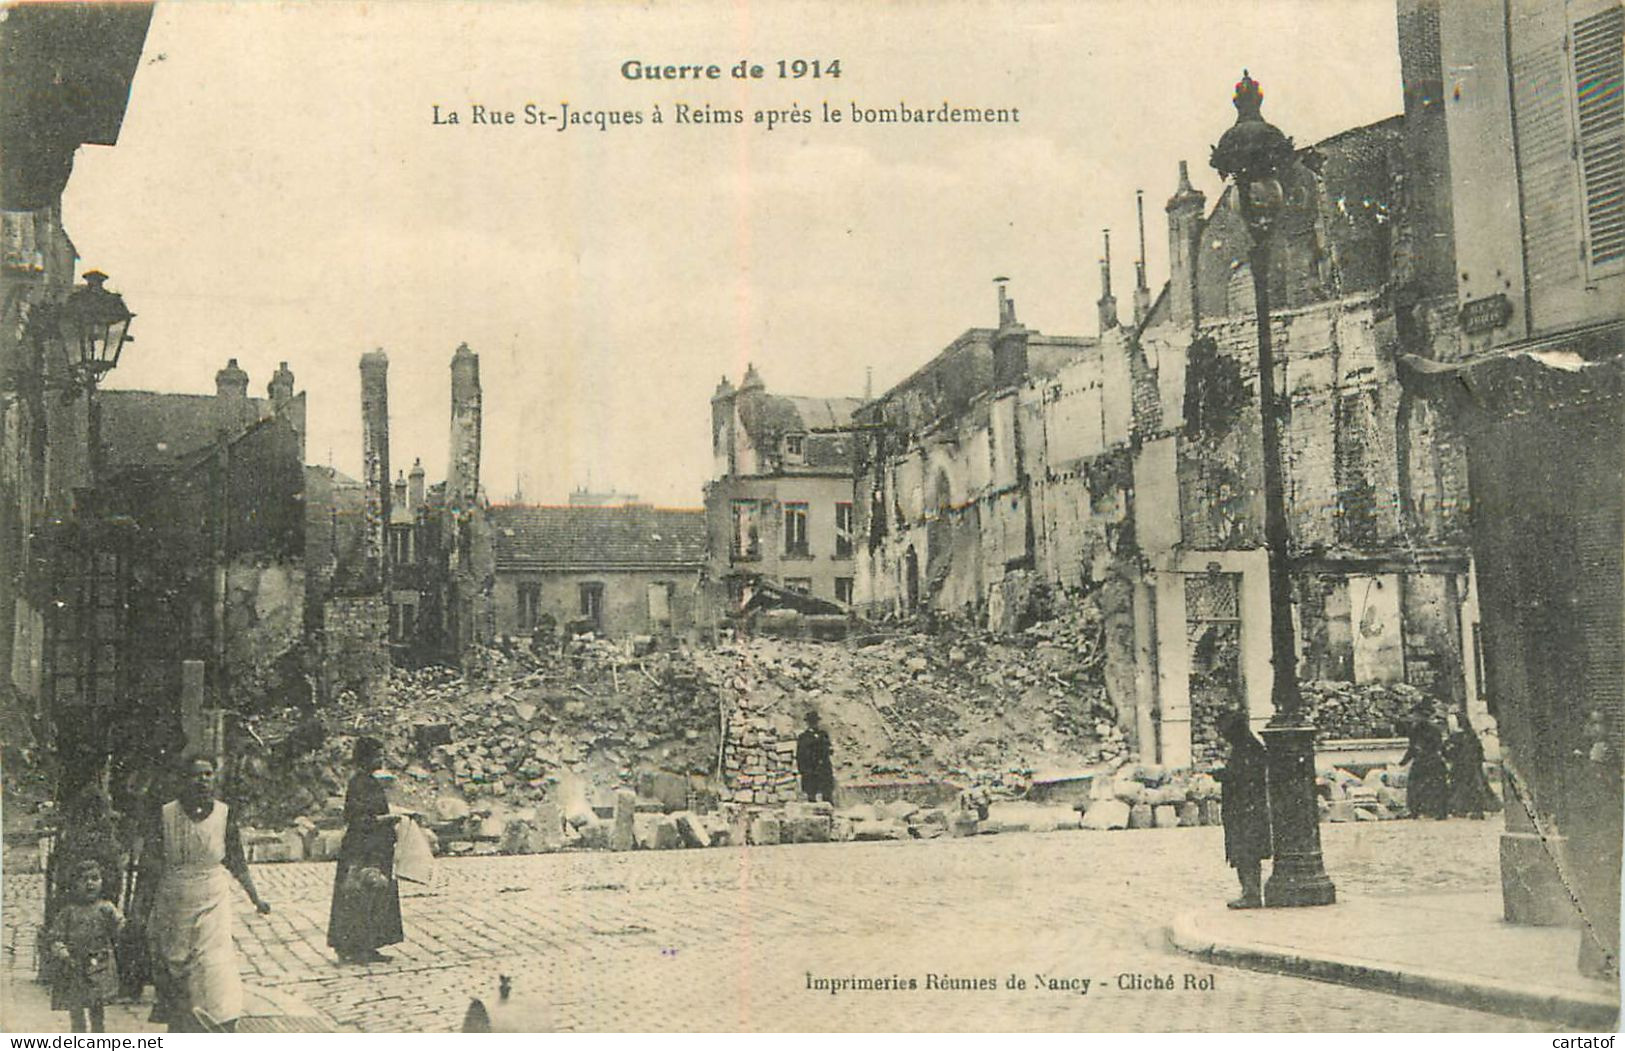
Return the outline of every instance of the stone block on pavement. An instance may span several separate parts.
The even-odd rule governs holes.
[[[634,846],[638,849],[654,849],[655,841],[655,829],[662,815],[654,812],[639,812],[634,815],[633,826],[633,838]]]
[[[614,823],[595,818],[584,823],[577,829],[579,836],[579,846],[585,849],[607,850],[612,847]]]
[[[611,848],[619,851],[632,850],[635,844],[634,821],[636,810],[637,797],[634,791],[623,788],[615,792],[614,824],[611,840]]]
[[[1144,803],[1136,803],[1130,808],[1128,825],[1129,829],[1142,829],[1152,827],[1154,823],[1154,812],[1150,804]]]
[[[749,840],[751,844],[763,846],[780,844],[782,837],[782,828],[781,821],[776,817],[768,815],[762,815],[755,818],[752,822],[749,829]]]
[[[1200,804],[1195,801],[1187,801],[1179,807],[1179,818],[1178,823],[1180,827],[1194,827],[1201,825],[1201,811]]]
[[[308,855],[309,860],[315,860],[322,861],[336,859],[345,834],[343,829],[320,829],[311,840],[311,849]]]
[[[869,822],[853,822],[853,833],[855,841],[878,841],[899,840],[908,838],[907,826],[900,821],[883,819]]]
[[[1220,801],[1216,799],[1206,799],[1201,802],[1202,812],[1201,816],[1203,825],[1214,826],[1222,824],[1222,809]]]
[[[1179,823],[1178,808],[1171,804],[1164,804],[1153,807],[1153,825],[1157,828],[1171,828],[1178,827]]]
[[[534,854],[556,849],[558,844],[545,837],[537,826],[530,822],[516,819],[506,823],[501,841],[501,853],[506,854]]]
[[[708,830],[696,814],[686,811],[680,811],[673,815],[677,830],[684,844],[690,847],[710,847],[711,838]]]
[[[918,804],[903,800],[878,803],[875,808],[877,817],[882,820],[905,821],[911,816],[922,809]]]
[[[1115,830],[1128,828],[1131,815],[1131,809],[1128,804],[1116,799],[1094,800],[1084,813],[1080,824],[1083,828],[1093,830]]]
[[[828,842],[830,836],[831,819],[827,816],[810,815],[785,819],[783,827],[784,831],[783,838],[784,842],[799,843]]]
[[[655,850],[668,850],[683,847],[683,840],[679,833],[676,821],[670,814],[657,815],[652,846]]]
[[[307,853],[307,841],[306,834],[298,828],[291,828],[283,831],[279,837],[282,844],[288,855],[287,860],[294,861],[304,861]]]

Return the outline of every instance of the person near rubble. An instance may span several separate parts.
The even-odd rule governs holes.
[[[355,772],[348,783],[344,808],[346,829],[338,854],[327,941],[342,963],[387,962],[391,957],[377,951],[382,947],[402,942],[404,937],[398,887],[392,870],[398,815],[391,815],[385,785],[383,744],[376,737],[358,737],[352,755]]]
[[[797,769],[801,779],[803,792],[808,801],[823,801],[833,803],[835,786],[832,762],[832,747],[829,735],[821,726],[818,711],[807,711],[805,728],[798,737],[796,751]]]
[[[1482,821],[1487,810],[1493,812],[1500,809],[1500,804],[1490,787],[1484,773],[1484,749],[1478,735],[1465,718],[1452,715],[1450,719],[1452,731],[1444,746],[1444,754],[1448,769],[1448,785],[1449,813]]]
[[[1229,908],[1248,909],[1262,907],[1262,861],[1272,856],[1271,831],[1267,789],[1267,753],[1264,745],[1252,731],[1246,713],[1240,710],[1228,710],[1218,720],[1218,731],[1229,746],[1228,763],[1212,775],[1221,783],[1221,812],[1226,860],[1236,871],[1242,892],[1240,897],[1228,902]]]
[[[194,757],[186,764],[187,776],[178,798],[164,804],[157,814],[157,826],[144,839],[141,863],[150,899],[136,903],[145,918],[156,997],[150,1021],[167,1023],[170,1032],[200,1032],[206,1024],[232,1030],[243,1009],[243,991],[233,933],[233,877],[247,894],[261,916],[272,908],[258,893],[245,856],[234,815],[226,803],[215,800],[215,763],[207,757]]]
[[[1428,817],[1444,821],[1448,816],[1449,793],[1448,784],[1448,769],[1444,755],[1442,736],[1437,726],[1427,717],[1418,717],[1410,728],[1408,748],[1399,765],[1410,764],[1406,788],[1406,801],[1411,818]]]

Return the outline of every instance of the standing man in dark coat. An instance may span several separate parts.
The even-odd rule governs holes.
[[[1227,766],[1214,772],[1222,787],[1221,805],[1227,863],[1235,868],[1242,888],[1242,896],[1227,903],[1233,909],[1262,907],[1262,860],[1272,856],[1271,829],[1267,790],[1267,755],[1264,744],[1252,733],[1245,711],[1228,710],[1218,720],[1218,731],[1231,748]]]
[[[831,740],[827,732],[821,728],[819,714],[811,709],[806,716],[807,727],[798,737],[796,755],[798,772],[801,778],[803,792],[808,801],[824,801],[833,803],[834,783]]]

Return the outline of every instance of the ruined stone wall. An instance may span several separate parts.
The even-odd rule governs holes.
[[[299,705],[309,701],[310,694],[305,657],[305,576],[301,565],[238,559],[227,568],[225,623],[225,653],[229,675],[227,706],[259,708]]]
[[[1466,477],[1460,444],[1434,410],[1405,395],[1395,373],[1397,333],[1381,298],[1362,296],[1274,316],[1272,338],[1289,407],[1283,445],[1287,511],[1294,544],[1306,548],[1369,550],[1398,549],[1424,538],[1433,543],[1460,540],[1466,503]],[[1186,353],[1179,466],[1183,534],[1186,547],[1204,550],[1240,550],[1262,545],[1262,445],[1256,387],[1257,327],[1250,317],[1205,324]],[[1409,487],[1410,516],[1403,518]]]
[[[907,606],[910,557],[918,566],[920,604],[941,611],[962,611],[993,628],[1013,625],[1033,584],[1064,588],[1093,587],[1103,580],[1120,541],[1131,535],[1129,492],[1133,486],[1127,453],[1133,408],[1124,338],[1120,335],[1083,351],[1048,378],[1028,382],[1014,392],[979,401],[962,418],[942,422],[910,448],[863,467],[859,490],[884,494],[885,501],[869,500],[870,511],[888,504],[889,526],[861,559],[859,603],[878,613],[901,611]]]
[[[319,644],[319,684],[324,698],[330,699],[347,690],[363,695],[369,695],[386,681],[390,667],[388,641],[389,608],[383,595],[332,597],[324,604],[323,627]]]

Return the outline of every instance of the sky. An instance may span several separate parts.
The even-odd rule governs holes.
[[[1264,87],[1264,115],[1303,145],[1402,110],[1393,0],[1031,3],[935,0],[896,3],[335,3],[159,3],[116,147],[81,147],[63,209],[84,269],[102,269],[136,315],[132,342],[107,386],[212,393],[214,371],[236,357],[258,395],[281,360],[309,397],[308,461],[360,475],[359,355],[380,346],[390,355],[391,464],[443,479],[449,428],[449,358],[463,341],[480,354],[484,394],[483,481],[491,500],[560,503],[576,487],[629,492],[662,506],[699,506],[710,471],[709,397],[754,362],[772,393],[857,397],[901,381],[966,329],[997,324],[995,277],[1006,276],[1022,323],[1050,335],[1094,335],[1102,229],[1111,228],[1114,293],[1129,317],[1137,249],[1135,190],[1145,191],[1146,256],[1153,295],[1166,279],[1166,205],[1182,158],[1211,203],[1221,188],[1207,151],[1234,119],[1230,92],[1245,66]],[[940,126],[852,124],[850,108],[942,106],[1017,108],[1019,123]],[[720,80],[627,80],[625,62],[722,67]],[[557,127],[563,102],[576,112],[639,111],[643,124]],[[744,112],[745,124],[676,123],[677,105]],[[779,79],[778,60],[840,63],[840,77]],[[808,110],[813,122],[768,128],[750,118],[762,109]],[[473,105],[517,114],[513,125],[472,124]],[[764,67],[761,80],[730,76],[739,61]],[[525,125],[526,104],[556,119]],[[838,125],[821,119],[825,103],[849,117]]]

